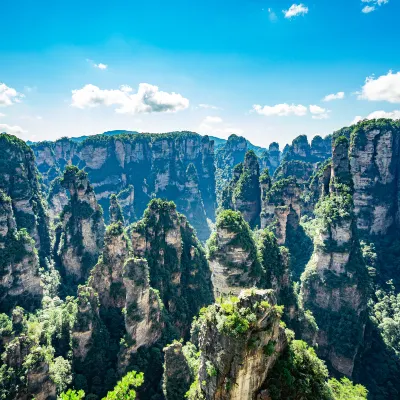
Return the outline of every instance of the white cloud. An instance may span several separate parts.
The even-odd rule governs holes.
[[[253,105],[253,111],[261,115],[270,116],[288,116],[292,115],[299,116],[303,116],[307,114],[307,107],[299,104],[299,105],[283,103],[284,104],[279,104],[272,106],[266,106],[262,107],[261,105]]]
[[[323,119],[327,119],[329,118],[329,114],[328,114],[330,111],[326,109],[316,105],[311,105],[309,106],[310,112],[312,115],[313,113],[312,118],[315,119],[321,120]]]
[[[216,106],[208,104],[199,104],[199,106],[197,107],[207,109],[219,110],[220,108]]]
[[[365,119],[369,120],[373,119],[388,118],[386,119],[400,120],[400,110],[395,110],[390,112],[382,111],[384,110],[381,110],[370,113],[367,117],[364,118],[360,116],[356,116],[352,122],[352,124],[356,124],[361,121]]]
[[[6,115],[4,113],[0,113],[0,117],[5,117]]]
[[[21,102],[21,100],[24,96],[23,94],[19,93],[13,88],[8,87],[5,83],[0,83],[0,106],[8,106]]]
[[[101,63],[97,64],[94,64],[94,67],[99,69],[104,70],[108,68],[108,65]]]
[[[204,123],[219,123],[223,122],[222,118],[215,116],[208,116],[204,119]]]
[[[345,95],[345,93],[343,92],[339,92],[335,94],[330,94],[324,97],[323,101],[328,102],[330,101],[344,99]]]
[[[362,8],[362,13],[363,13],[367,14],[372,12],[375,11],[376,7],[375,9],[375,6],[366,6]]]
[[[19,136],[27,132],[27,131],[18,126],[11,126],[7,124],[0,124],[0,133],[6,133],[14,135]]]
[[[395,110],[391,112],[386,112],[382,110],[378,111],[376,111],[368,115],[367,119],[377,119],[381,118],[396,119],[400,119],[400,110]]]
[[[117,106],[115,112],[123,114],[137,114],[157,112],[175,112],[189,108],[189,100],[179,94],[174,92],[170,93],[159,91],[159,87],[146,83],[140,83],[138,89],[137,93],[132,93],[132,87],[124,85],[118,89],[104,90],[92,84],[86,84],[83,88],[72,91],[72,106],[83,109],[96,107],[100,105],[109,106]]]
[[[377,8],[378,7],[389,2],[389,0],[361,0],[363,4],[364,3],[367,3],[367,5],[362,8],[362,12],[366,14],[370,13],[376,10]]]
[[[308,13],[308,7],[307,7],[303,4],[298,4],[300,5],[294,4],[287,10],[283,10],[284,15],[285,13],[285,18],[290,18],[295,17],[300,15],[304,15]]]
[[[357,98],[362,99],[373,101],[387,101],[391,103],[400,103],[400,72],[394,73],[390,71],[387,75],[383,75],[376,79],[373,77],[368,77],[366,80],[361,92]]]

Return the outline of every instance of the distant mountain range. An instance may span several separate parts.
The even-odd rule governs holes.
[[[107,131],[100,134],[102,135],[109,136],[113,136],[123,134],[141,134],[137,131],[121,130],[113,130],[111,131]],[[217,150],[223,146],[227,141],[227,139],[224,139],[213,136],[209,136],[214,142],[215,146],[215,150]],[[249,150],[254,150],[259,157],[266,149],[262,147],[254,145],[250,142],[247,140]],[[89,137],[95,135],[83,135],[85,136],[74,137],[70,137],[70,140],[78,143],[83,141]],[[27,141],[27,144],[30,145],[35,142]]]

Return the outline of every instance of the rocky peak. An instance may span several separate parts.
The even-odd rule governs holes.
[[[261,274],[262,270],[257,255],[257,250],[253,235],[248,224],[244,219],[240,212],[229,210],[225,210],[218,215],[216,223],[216,230],[212,235],[207,243],[215,297],[230,293],[239,294],[243,288],[250,288],[258,285],[262,278]]]
[[[8,312],[14,307],[18,305],[23,307],[31,311],[39,305],[43,294],[43,290],[39,273],[39,261],[34,242],[25,229],[17,231],[17,225],[14,216],[11,199],[0,190],[0,305],[0,311],[4,312]]]
[[[268,228],[274,232],[277,238],[279,244],[284,244],[286,240],[286,235],[288,224],[292,224],[292,228],[296,228],[299,221],[302,215],[303,207],[301,197],[303,193],[303,190],[294,177],[290,176],[289,178],[279,180],[274,182],[268,191],[263,192],[261,210],[261,229]]]
[[[123,281],[126,293],[125,306],[124,310],[125,328],[127,333],[126,337],[126,347],[123,348],[119,356],[119,369],[124,370],[129,366],[130,356],[136,352],[142,346],[150,346],[159,340],[162,335],[165,322],[162,310],[163,308],[161,300],[157,291],[150,287],[148,262],[144,259],[130,258],[125,261],[124,270]]]
[[[0,189],[10,198],[18,230],[24,227],[35,242],[35,246],[39,252],[40,261],[44,265],[44,260],[50,256],[50,242],[49,223],[47,213],[47,202],[42,198],[38,176],[38,171],[36,167],[34,153],[26,143],[14,136],[6,134],[0,134]]]
[[[250,289],[242,292],[238,298],[227,298],[203,311],[199,321],[200,327],[199,344],[200,356],[197,383],[198,398],[213,400],[253,400],[262,386],[268,374],[274,365],[279,355],[285,348],[287,344],[285,332],[280,326],[280,311],[276,304],[276,300],[273,291]]]
[[[342,136],[335,140],[333,148],[332,169],[330,185],[330,193],[322,196],[316,207],[317,224],[318,228],[314,240],[314,253],[301,278],[302,283],[301,294],[305,308],[313,311],[319,330],[317,334],[318,351],[321,357],[327,360],[330,368],[344,375],[352,376],[355,360],[362,342],[366,320],[367,294],[368,281],[367,270],[363,261],[356,231],[356,221],[353,210],[352,186],[349,177],[348,140]]]
[[[113,308],[123,309],[125,303],[126,291],[123,282],[123,270],[126,260],[129,256],[129,240],[124,229],[121,220],[107,227],[104,239],[104,245],[102,255],[99,259],[99,261],[93,269],[90,276],[89,284],[98,294],[101,307],[106,309]]]
[[[124,225],[124,218],[122,210],[117,198],[116,194],[112,194],[110,198],[110,206],[109,211],[110,223],[116,223],[120,222]]]
[[[177,202],[177,206],[190,221],[196,221],[196,230],[198,238],[204,242],[207,240],[210,234],[210,230],[208,226],[206,214],[199,186],[199,179],[196,167],[193,163],[190,163],[186,171],[185,188],[181,198]]]
[[[351,128],[350,160],[351,172],[354,184],[354,210],[357,217],[357,225],[361,235],[369,238],[386,235],[390,230],[399,228],[399,193],[400,127],[398,121],[382,119],[367,121],[363,121]]]
[[[68,166],[61,183],[65,188],[69,190],[70,198],[68,205],[64,209],[61,218],[61,228],[58,233],[57,246],[57,252],[62,272],[65,276],[70,278],[75,282],[83,282],[88,278],[90,271],[97,261],[99,255],[103,246],[104,234],[105,230],[102,209],[98,204],[93,189],[88,180],[87,174],[74,166]]]
[[[177,212],[174,203],[155,199],[150,202],[142,220],[131,226],[133,252],[135,257],[145,258],[149,264],[150,286],[160,291],[160,297],[170,315],[175,326],[179,329],[183,336],[187,334],[191,320],[201,307],[211,302],[212,296],[210,273],[204,250],[196,238],[192,228],[185,217]]]

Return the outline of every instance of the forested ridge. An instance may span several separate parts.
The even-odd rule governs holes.
[[[302,134],[281,151],[275,142],[264,150],[235,135],[215,146],[212,138],[191,132],[148,134],[118,132],[72,140],[65,137],[54,142],[28,143],[8,134],[0,134],[0,399],[89,399],[194,400],[367,399],[379,400],[400,398],[400,269],[400,122],[383,119],[360,122],[323,138],[316,136],[311,142]]]

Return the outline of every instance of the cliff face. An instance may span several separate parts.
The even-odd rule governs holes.
[[[323,161],[331,157],[331,138],[332,137],[328,136],[324,139],[319,136],[315,136],[312,141],[310,146],[308,139],[306,135],[300,135],[292,141],[292,144],[286,148],[286,150],[283,159],[287,161],[295,160],[312,163],[316,164],[315,163]]]
[[[40,261],[43,262],[45,258],[50,256],[50,235],[48,226],[47,205],[41,194],[41,190],[38,179],[38,173],[35,163],[34,153],[25,142],[13,136],[5,134],[0,134],[0,188],[10,199],[16,222],[17,229],[25,228],[29,234],[35,241],[36,247],[39,252]]]
[[[225,301],[209,307],[203,313],[199,321],[200,326],[199,345],[200,355],[198,375],[198,399],[202,395],[204,399],[245,400],[254,399],[279,355],[287,345],[285,331],[279,326],[280,312],[276,306],[276,301],[272,291],[250,289],[242,292],[238,298]]]
[[[182,211],[189,221],[196,221],[196,233],[199,239],[205,241],[210,236],[210,230],[208,226],[206,213],[201,194],[198,174],[196,168],[193,163],[190,163],[186,171],[186,175],[184,195],[179,199],[177,201],[177,208]]]
[[[126,296],[126,289],[123,281],[124,265],[130,255],[129,250],[129,240],[124,230],[121,222],[110,225],[107,229],[104,240],[104,246],[102,256],[99,261],[93,269],[90,276],[89,284],[98,294],[101,307],[106,309],[113,308],[121,309],[125,306]]]
[[[62,271],[65,276],[70,278],[75,282],[84,282],[88,277],[91,269],[96,263],[103,245],[104,233],[104,222],[101,208],[98,204],[93,189],[88,180],[87,174],[76,167],[71,166],[66,169],[61,184],[70,192],[70,200],[68,204],[64,209],[61,218],[61,228],[56,242],[57,246],[56,251],[58,255]]]
[[[39,305],[43,294],[43,290],[39,273],[39,259],[32,239],[25,230],[21,230],[17,231],[17,225],[14,216],[11,199],[0,190],[0,311],[7,312],[17,305],[21,306],[29,310],[32,310]]]
[[[269,149],[263,153],[260,157],[260,166],[261,170],[268,169],[269,172],[271,176],[274,174],[280,163],[281,153],[279,149],[279,144],[275,142],[274,142],[269,145]]]
[[[357,225],[360,232],[363,236],[383,236],[393,227],[399,228],[399,179],[400,157],[400,127],[398,122],[386,120],[363,121],[355,126],[351,134],[350,158],[351,172],[354,184],[354,210],[357,217]]]
[[[200,308],[212,301],[212,294],[210,273],[204,250],[194,234],[193,230],[184,216],[177,212],[173,203],[160,200],[153,200],[146,211],[143,219],[131,227],[133,250],[135,257],[145,258],[149,264],[150,285],[160,291],[160,297],[171,317],[174,324],[179,330],[183,336],[187,333],[193,316],[197,314]]]
[[[361,253],[356,231],[356,221],[353,210],[352,187],[352,182],[348,157],[348,140],[342,136],[336,139],[333,149],[332,169],[329,190],[321,199],[316,208],[318,227],[314,242],[314,253],[302,277],[301,295],[305,309],[310,309],[313,313],[319,328],[317,335],[318,351],[320,355],[327,360],[330,367],[338,372],[348,376],[353,374],[354,362],[363,339],[366,316],[368,279],[367,272]]]
[[[216,225],[216,230],[212,235],[207,243],[208,249],[210,266],[212,273],[212,279],[215,297],[231,293],[238,295],[242,289],[249,288],[257,286],[262,280],[262,268],[258,258],[256,244],[249,226],[245,221],[240,213],[232,210],[225,210],[218,215]]]
[[[124,266],[124,274],[123,281],[126,293],[125,306],[125,327],[128,341],[125,348],[121,351],[119,358],[119,368],[124,371],[129,365],[131,353],[132,355],[142,346],[150,346],[158,341],[162,335],[165,322],[163,317],[161,300],[157,291],[150,287],[149,276],[149,268],[146,260],[130,258],[126,262]]]
[[[259,218],[261,206],[260,169],[256,154],[252,150],[247,152],[243,163],[240,163],[233,168],[233,177],[229,184],[224,189],[222,195],[223,197],[221,203],[222,209],[233,209],[241,212],[245,220],[249,223],[251,227],[255,227],[259,222]]]
[[[303,212],[303,204],[301,198],[303,190],[294,177],[291,177],[274,182],[268,191],[264,187],[263,191],[260,220],[262,229],[267,227],[275,233],[279,244],[284,244],[286,240],[288,224],[291,224],[294,229],[296,229]]]
[[[58,177],[52,181],[50,186],[49,193],[47,198],[48,204],[48,212],[51,222],[57,223],[60,215],[66,205],[68,204],[69,200],[67,190],[62,186],[60,177]]]
[[[78,144],[65,138],[55,142],[38,143],[32,146],[39,170],[42,174],[47,185],[66,165],[73,164],[85,169],[93,186],[97,199],[105,211],[105,216],[108,220],[108,200],[112,193],[119,194],[119,198],[129,199],[126,203],[132,207],[134,201],[134,209],[136,216],[141,216],[149,200],[153,196],[170,199],[178,203],[180,198],[185,194],[186,170],[191,163],[195,166],[199,180],[199,189],[207,217],[214,220],[215,205],[214,146],[207,136],[203,137],[197,134],[188,132],[166,134],[146,134],[91,137]],[[190,221],[200,232],[202,227],[202,221]],[[134,185],[134,199],[131,190],[129,196],[125,192],[129,185]],[[132,222],[133,214],[131,209],[125,216],[128,221]],[[125,204],[121,205],[125,212]]]

